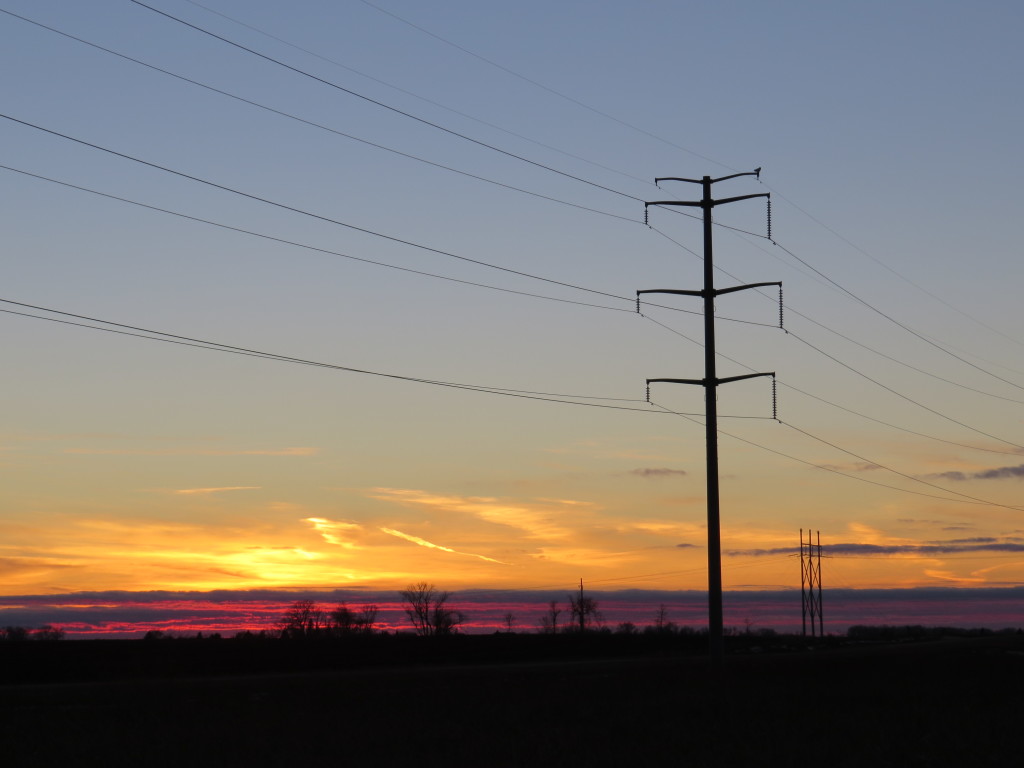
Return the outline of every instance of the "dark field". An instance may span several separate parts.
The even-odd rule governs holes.
[[[24,643],[0,646],[0,762],[5,766],[194,766],[199,765],[358,766],[631,766],[669,764],[684,766],[1020,766],[1024,717],[1024,639],[1017,634],[887,644],[820,647],[815,650],[732,648],[720,676],[693,649],[627,648],[622,643],[573,647],[568,641],[542,647],[539,640],[510,637],[450,638],[458,642],[430,644],[411,637],[381,651],[368,648],[266,644],[241,652],[233,641],[143,641]],[[75,678],[77,682],[29,682]]]

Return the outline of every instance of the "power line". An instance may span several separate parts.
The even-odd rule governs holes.
[[[597,400],[640,403],[647,401],[634,398],[608,397],[545,392],[445,381],[383,372],[316,361],[170,333],[83,315],[7,299],[0,298],[0,302],[90,322],[113,326],[107,328],[71,321],[40,316],[12,310],[0,309],[3,313],[115,334],[245,356],[255,357],[352,373],[376,376],[398,380],[533,400],[661,415],[652,409],[609,405],[579,401]],[[762,419],[767,417],[743,416],[726,416],[738,419]]]
[[[955,346],[947,342],[942,342],[914,331],[876,309],[862,299],[832,280],[826,275],[795,255],[792,251],[772,240],[772,243],[814,271],[813,278],[820,281],[824,279],[823,285],[842,294],[852,297],[863,305],[871,309],[918,338],[978,370],[1013,386],[1022,388],[1012,382],[995,375],[950,352]],[[856,340],[794,309],[790,309],[791,312],[828,331],[879,356],[927,376],[961,388],[994,398],[1016,403],[1022,402],[962,384],[917,367],[886,354],[870,346]],[[772,253],[755,243],[754,246],[765,253]]]
[[[1017,448],[1023,447],[989,434],[946,416],[879,382],[806,341],[787,329],[787,334],[792,336],[823,356],[864,377],[887,390],[935,414],[948,419],[959,425],[990,438]],[[968,445],[929,435],[895,425],[841,406],[818,396],[811,394],[780,381],[785,386],[807,396],[847,412],[904,432],[960,447],[1010,455],[1019,455],[1019,451],[1004,451]],[[823,325],[803,314],[790,309],[795,314],[866,349],[889,359],[894,359]],[[965,386],[914,367],[909,366],[914,370],[968,390],[1016,403],[1021,402]],[[704,347],[702,343],[646,315],[641,315],[646,319],[700,347]],[[750,371],[755,369],[721,353],[716,353],[723,358]],[[723,269],[718,270],[734,279],[740,280]],[[760,291],[756,292],[770,300],[774,300]]]
[[[445,255],[452,256],[456,258],[460,258],[480,264],[493,268],[501,269],[512,273],[530,277],[535,279],[539,279],[557,284],[582,290],[585,290],[597,293],[603,293],[601,292],[593,291],[590,289],[586,289],[566,283],[562,283],[558,281],[554,281],[550,280],[526,273],[523,273],[515,270],[511,270],[506,268],[498,267],[496,265],[488,264],[471,259],[467,259],[466,257],[461,257],[445,252],[439,251],[436,249],[427,248],[418,244],[412,243],[408,241],[401,240],[384,235],[357,227],[345,223],[332,220],[325,217],[320,217],[315,214],[313,214],[293,208],[277,203],[260,198],[253,195],[249,195],[243,192],[218,185],[199,178],[190,176],[186,174],[182,174],[176,171],[158,166],[154,164],[144,161],[119,153],[113,151],[99,146],[94,144],[91,144],[87,142],[82,142],[79,140],[53,131],[29,124],[6,115],[2,115],[2,116],[15,121],[31,127],[46,131],[55,135],[61,136],[61,137],[82,143],[95,148],[110,152],[119,156],[129,159],[144,163],[153,167],[159,168],[159,169],[178,174],[199,182],[209,184],[218,188],[238,194],[239,194],[264,202],[286,208],[286,209],[291,210],[320,218],[340,225],[345,226],[351,227],[360,231],[367,232],[379,236],[385,237],[389,239],[395,240],[404,244],[412,245],[415,247],[425,248],[428,250],[438,253],[442,253]],[[793,256],[812,269],[815,269],[798,257],[786,248],[779,246],[783,248],[786,252]],[[845,292],[853,296],[853,294],[843,288],[833,281],[829,280],[831,282]],[[978,431],[988,437],[992,437],[994,439],[1000,439],[998,438],[994,438],[994,436]],[[817,270],[813,270],[824,277],[828,278],[821,273]],[[1003,441],[1010,445],[1016,445],[1007,441]],[[959,422],[955,422],[963,426],[968,426]],[[606,295],[614,297],[614,295],[612,294],[602,294]],[[150,6],[144,6],[148,8]],[[498,289],[501,290],[506,290],[504,289]],[[620,297],[615,297],[616,298],[622,298]],[[983,369],[978,368],[982,371]],[[155,10],[154,8],[150,10]],[[204,29],[200,31],[205,31]],[[483,285],[479,287],[484,287]],[[490,285],[486,287],[491,287]],[[820,352],[822,350],[817,350]],[[986,392],[982,394],[987,394]],[[916,402],[915,400],[911,402]],[[138,4],[145,5],[140,3]],[[799,340],[803,341],[802,339]],[[814,345],[808,345],[813,346]]]
[[[812,221],[855,250],[919,291],[979,325],[989,331],[993,332],[1018,345],[1024,345],[1021,341],[1006,334],[1000,330],[985,323],[979,319],[955,306],[904,275],[850,240],[814,216],[806,210],[769,185],[765,184],[771,191]]]
[[[896,425],[854,410],[836,403],[787,383],[781,379],[777,379],[779,385],[830,406],[859,417],[905,433],[959,447],[980,451],[1007,455],[1020,456],[1020,450],[1004,450],[960,443],[920,432]],[[702,343],[671,327],[654,319],[647,315],[642,315],[645,319],[674,334],[702,348]],[[716,352],[720,357],[752,372],[756,369],[720,352]]]
[[[296,73],[355,97],[448,134],[509,157],[573,180],[642,203],[642,199],[527,158],[471,137],[354,91],[305,71],[207,30],[143,3],[139,0],[129,0],[133,3],[199,32]]]
[[[730,170],[735,170],[718,161],[677,144],[591,106],[581,101],[540,83],[496,62],[444,38],[366,0],[361,0],[364,4],[377,10],[431,37],[521,80],[625,127],[694,156]]]
[[[1006,455],[1020,456],[1020,452],[1015,450],[1001,450],[957,442],[920,432],[896,425],[859,412],[805,391],[785,382],[780,380],[779,384],[798,393],[838,409],[859,417],[899,431],[946,444],[968,449]]]
[[[806,341],[791,331],[787,330],[787,334],[792,336],[823,356],[861,376],[892,393],[936,415],[940,415],[958,425],[976,432],[982,435],[1017,448],[1024,447],[997,437],[972,427],[926,406],[911,398],[879,382]],[[905,428],[899,427],[835,404],[825,399],[784,384],[794,390],[825,403],[851,413],[902,431],[961,447],[974,448],[978,450],[1015,455],[1019,455],[1018,451],[1001,451],[970,446],[917,432]],[[1021,402],[965,386],[914,367],[908,366],[917,371],[962,388],[982,394],[1016,403]],[[868,350],[887,358],[892,359],[880,352],[853,340],[840,333],[829,328],[805,315],[794,310],[789,310],[807,320]],[[665,329],[701,347],[703,344],[670,327],[647,316],[642,316]],[[725,359],[751,371],[755,369],[725,355],[720,355]],[[718,270],[735,279],[739,279],[724,270]],[[772,301],[772,299],[761,292],[756,292]],[[685,250],[691,250],[682,246]]]
[[[582,210],[634,223],[640,223],[637,219],[593,208],[528,190],[439,163],[368,140],[260,103],[170,71],[137,59],[3,9],[0,12],[111,55],[147,68],[176,79],[252,106],[257,108],[360,143],[447,171],[513,191]]]
[[[625,299],[610,293],[595,290],[501,266],[427,246],[311,212],[265,198],[179,171],[123,153],[1,113],[0,117],[25,126],[162,171],[224,191],[269,205],[404,245],[512,274],[616,299]]]
[[[538,294],[475,282],[387,263],[282,238],[202,218],[118,196],[0,164],[1,169],[124,203],[200,223],[282,244],[343,258],[367,264],[474,287],[562,303],[612,311],[633,313],[633,309],[613,307]],[[625,301],[627,297],[620,297]]]
[[[481,288],[587,307],[633,313],[632,309],[612,307],[547,296],[469,281],[389,264],[272,236],[159,207],[0,164],[0,168],[41,180],[174,216],[269,240],[366,263]],[[1,114],[4,118],[126,159],[251,199],[396,242],[512,274],[616,299],[634,304],[635,299],[543,277],[440,250],[329,218],[228,187],[140,159]],[[654,304],[647,305],[689,314],[700,314],[694,311]],[[723,321],[745,323],[749,321],[720,316]]]
[[[1018,389],[1024,390],[1023,386],[1000,376],[967,360],[934,341],[912,329],[874,306],[823,273],[819,270],[784,246],[773,240],[773,244],[812,270],[851,298],[913,336],[970,367]]]
[[[581,210],[633,223],[640,223],[637,219],[594,208],[522,188],[459,169],[359,137],[246,98],[118,52],[42,23],[0,8],[0,12],[69,39],[176,79],[263,110],[339,136],[437,168],[513,191]],[[761,234],[715,222],[715,226],[755,237],[766,237]],[[673,213],[696,219],[700,218],[683,211],[672,209]],[[230,19],[243,26],[249,25]],[[205,9],[222,16],[218,12]],[[627,197],[631,196],[618,192]]]
[[[850,371],[893,394],[937,416],[983,436],[1023,450],[1024,446],[1012,442],[966,424],[926,405],[878,381],[812,344],[791,331],[787,335],[813,349]]]
[[[106,328],[75,322],[4,309],[0,309],[3,313],[89,329],[161,342],[271,360],[405,381],[527,399],[611,409],[653,413],[648,409],[606,405],[559,398],[564,397],[576,397],[581,399],[617,400],[631,402],[644,402],[625,398],[604,398],[587,396],[564,395],[553,393],[531,393],[525,390],[495,388],[407,376],[314,361],[289,356],[249,349],[131,326],[41,307],[35,307],[40,310],[73,317],[78,317],[115,326],[116,328]],[[0,298],[0,302],[23,306],[35,306]],[[118,328],[134,328],[142,333],[122,330]]]
[[[884,469],[909,480],[986,505],[996,506],[1024,511],[1024,508],[1007,506],[959,492],[902,472],[864,457],[856,453],[828,441],[792,424],[779,420],[781,424],[814,440],[874,466]]]
[[[1017,404],[1024,404],[1024,401],[1000,395],[966,385],[941,376],[913,365],[856,340],[788,306],[789,313],[794,314],[823,329],[863,349],[890,361],[933,379],[943,382],[961,389],[992,398]],[[765,297],[772,301],[770,296]]]
[[[581,101],[532,79],[490,59],[453,42],[367,0],[360,0],[365,4],[431,37],[532,85],[568,101],[596,114],[666,144],[730,170],[736,170],[731,167],[597,109]],[[927,295],[989,330],[1017,344],[1021,342],[986,324],[922,287],[850,241],[778,192],[782,198],[835,236],[887,270]],[[944,346],[909,328],[857,296],[798,257],[788,249],[773,241],[778,246],[840,290],[923,341],[932,345],[963,363],[1019,389],[1024,387],[1001,377],[957,355]],[[718,225],[731,230],[758,237],[762,235],[733,227]],[[766,185],[770,190],[775,191],[770,185]]]
[[[546,149],[644,184],[651,184],[650,180],[642,178],[573,153],[547,144],[494,123],[484,120],[378,78],[292,42],[258,27],[216,10],[193,0],[184,0],[195,6],[224,19],[337,67],[438,108]]]
[[[918,367],[880,351],[832,328],[791,307],[788,303],[785,307],[789,313],[794,314],[823,329],[865,350],[923,375],[965,390],[996,399],[1017,404],[1024,404],[1024,401],[996,394],[960,383]],[[698,258],[702,260],[702,256],[683,244],[674,239],[655,227],[647,225],[653,230],[669,241]],[[716,270],[729,277],[736,280],[741,279],[716,265]],[[775,299],[759,290],[754,291],[774,304]],[[815,346],[811,348],[819,351]]]
[[[706,157],[587,105],[582,102],[548,87],[439,36],[367,1],[361,0],[366,4],[441,41],[527,82],[613,121],[720,166],[730,168],[721,163]],[[194,25],[151,7],[137,0],[131,1],[159,14],[263,58],[341,90],[430,125],[476,143],[482,143],[470,138],[369,98],[317,77]],[[963,363],[1019,389],[1024,387],[1001,377],[955,354],[945,347],[916,332],[875,307],[810,265],[788,249],[772,241],[777,246],[815,272],[830,283],[862,304],[913,335]],[[552,171],[633,199],[639,200],[632,196],[556,170],[517,155],[513,155],[490,145],[482,144],[489,148]],[[862,253],[934,298],[938,299],[951,308],[956,308],[923,289],[863,250],[856,248]],[[731,227],[725,227],[757,237],[763,237],[757,234]],[[827,227],[825,228],[849,244],[854,245]],[[821,226],[826,226],[815,219]],[[790,204],[797,206],[787,199]],[[806,211],[798,208],[807,215]]]
[[[951,502],[970,504],[982,504],[1020,511],[1024,511],[1024,508],[1014,507],[988,501],[978,502],[941,496],[899,487],[844,472],[837,469],[808,461],[728,432],[718,430],[721,434],[751,446],[813,468],[828,472],[850,479],[904,493]],[[704,426],[689,414],[677,414],[682,417],[699,425]],[[667,411],[668,409],[652,401],[652,405]]]

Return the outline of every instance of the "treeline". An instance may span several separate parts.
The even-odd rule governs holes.
[[[64,630],[50,625],[46,625],[34,629],[17,626],[8,626],[0,628],[0,642],[33,640],[36,641],[54,641],[63,639],[65,634]]]
[[[935,626],[929,627],[921,625],[882,625],[874,626],[857,625],[849,627],[846,637],[851,640],[874,641],[890,641],[935,639],[943,637],[975,637],[1012,634],[1024,634],[1024,630],[1017,628],[1007,628],[996,630],[984,628],[964,628]]]
[[[566,603],[550,600],[535,626],[520,628],[517,617],[511,611],[503,616],[496,634],[591,635],[686,637],[706,635],[708,629],[679,626],[668,619],[668,607],[662,603],[655,611],[650,624],[641,626],[629,621],[607,625],[595,599],[584,594],[582,588],[577,594],[568,594]],[[379,636],[390,633],[378,621],[380,610],[374,603],[351,608],[344,601],[333,608],[324,608],[310,599],[295,600],[272,627],[256,631],[244,630],[233,635],[238,640],[304,640]],[[458,634],[468,621],[467,613],[454,606],[452,593],[420,581],[399,592],[411,634],[427,637],[440,637]],[[855,625],[848,629],[844,639],[856,641],[890,641],[955,636],[967,637],[997,633],[1022,633],[1021,629],[991,630],[913,625],[883,626]],[[45,624],[38,629],[10,626],[0,628],[0,642],[35,640],[50,641],[63,639],[64,629]],[[743,629],[733,627],[724,629],[727,637],[776,641],[796,635],[781,634],[770,628],[756,628],[748,619]],[[144,640],[184,639],[191,636],[153,628],[144,635]],[[192,638],[222,640],[221,633],[214,632],[205,636],[200,632]],[[829,635],[835,640],[843,636]]]

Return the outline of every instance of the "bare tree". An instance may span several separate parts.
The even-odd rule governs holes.
[[[335,610],[330,613],[330,627],[332,634],[343,636],[354,634],[373,634],[379,609],[376,605],[364,605],[358,612],[349,608],[343,601]]]
[[[331,629],[333,634],[345,635],[350,634],[354,631],[356,616],[355,612],[348,608],[348,606],[343,601],[337,608],[330,613]]]
[[[540,629],[543,634],[556,634],[559,628],[558,619],[562,611],[558,606],[557,601],[551,600],[548,605],[547,613],[540,618]]]
[[[30,638],[34,640],[51,641],[63,640],[65,633],[63,629],[47,624],[31,632]]]
[[[293,603],[283,616],[279,626],[283,638],[310,638],[322,633],[327,624],[327,618],[323,610],[318,607],[313,600],[300,600]]]
[[[465,616],[461,611],[447,606],[451,596],[451,592],[437,590],[434,585],[422,582],[408,586],[399,593],[406,604],[405,610],[417,633],[424,636],[444,635],[453,634],[465,620]]]
[[[675,624],[668,620],[668,610],[665,604],[659,604],[656,611],[653,625],[646,627],[643,632],[650,634],[674,634],[677,628]]]
[[[659,605],[655,615],[654,627],[660,632],[664,630],[668,622],[668,616],[667,607],[663,603]]]
[[[513,633],[513,628],[516,622],[516,617],[512,612],[508,612],[503,616],[503,621],[506,627],[506,631],[510,634]]]
[[[598,602],[592,598],[585,596],[581,594],[577,596],[569,595],[572,624],[576,631],[583,632],[601,626],[603,618],[598,610]]]
[[[7,626],[0,629],[0,640],[13,641],[23,641],[28,639],[29,631],[27,628],[18,626]]]
[[[373,634],[375,627],[379,611],[379,607],[374,604],[367,604],[362,607],[356,617],[355,623],[357,631],[367,634]]]

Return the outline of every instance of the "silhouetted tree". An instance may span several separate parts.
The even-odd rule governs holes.
[[[250,630],[243,630],[238,632],[233,636],[235,640],[248,641],[264,641],[271,637],[271,634],[268,634],[267,630],[259,630],[257,633]]]
[[[668,613],[667,608],[664,604],[660,604],[656,610],[653,624],[646,626],[643,630],[644,634],[653,635],[672,635],[678,633],[679,629],[675,623],[668,620]]]
[[[616,634],[629,635],[635,635],[639,634],[639,630],[633,622],[626,621],[618,624],[615,630]]]
[[[540,629],[543,634],[555,634],[559,631],[558,619],[562,611],[558,606],[557,601],[551,600],[548,605],[547,613],[542,616],[540,620]]]
[[[333,634],[344,636],[354,634],[373,634],[374,628],[379,609],[376,605],[365,605],[358,611],[351,610],[343,601],[330,615],[331,629]]]
[[[579,596],[569,595],[572,626],[575,631],[584,632],[601,626],[603,620],[598,608],[598,602],[592,598],[580,594]]]
[[[668,618],[667,607],[663,603],[658,606],[655,616],[654,626],[657,631],[664,631],[668,623],[667,616]]]
[[[301,600],[294,602],[282,618],[279,624],[282,638],[299,639],[308,639],[322,633],[326,626],[326,617],[323,610],[318,607],[313,600]]]
[[[337,634],[343,635],[352,634],[355,623],[355,613],[343,602],[334,610],[330,613],[331,627],[332,631]]]
[[[367,634],[374,634],[379,608],[376,604],[367,604],[362,607],[356,619],[356,624],[360,632]]]
[[[511,612],[507,612],[503,617],[503,621],[506,627],[506,631],[511,634],[516,621],[515,615]]]
[[[55,641],[63,639],[65,634],[64,630],[50,625],[44,625],[31,633],[31,639],[43,641]]]
[[[450,592],[437,590],[434,585],[422,582],[408,586],[399,593],[406,604],[405,610],[417,633],[424,636],[446,635],[454,633],[465,620],[465,615],[460,611],[447,606],[451,596]]]
[[[8,626],[0,629],[0,640],[9,641],[22,641],[27,639],[29,632],[26,628],[18,626]]]

